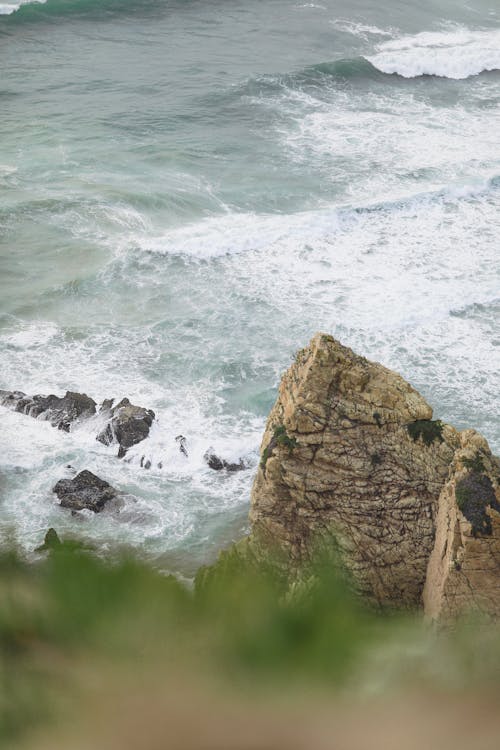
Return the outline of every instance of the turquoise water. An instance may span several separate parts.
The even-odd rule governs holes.
[[[498,397],[500,285],[500,10],[494,0],[403,2],[269,1],[49,0],[45,3],[0,3],[0,387],[35,393],[83,391],[97,399],[124,396],[157,412],[157,421],[149,439],[130,452],[131,462],[121,462],[86,429],[63,435],[45,424],[0,408],[1,524],[31,550],[49,525],[93,541],[104,550],[128,543],[161,566],[188,574],[245,530],[250,488],[263,427],[282,372],[315,331],[324,329],[365,355],[401,372],[433,403],[436,415],[460,427],[476,426],[499,451]],[[69,464],[93,470],[130,495],[122,511],[80,519],[60,511],[50,490]],[[207,468],[202,457],[209,445],[228,459],[245,458],[251,468],[225,477]],[[180,454],[174,438],[181,433],[188,439],[189,458]],[[143,454],[152,460],[153,469],[140,469]]]

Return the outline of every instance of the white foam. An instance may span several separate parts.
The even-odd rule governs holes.
[[[326,179],[331,179],[337,191],[345,181],[347,196],[354,195],[358,201],[370,200],[374,194],[384,201],[403,191],[405,184],[410,192],[420,184],[427,190],[436,190],[446,182],[449,186],[484,182],[500,170],[500,159],[496,158],[500,113],[497,107],[478,110],[469,106],[473,103],[470,98],[467,107],[461,104],[448,107],[437,107],[405,90],[390,93],[371,92],[358,95],[348,92],[335,91],[334,100],[310,107],[306,102],[295,105],[294,122],[281,130],[284,147],[297,161],[306,163],[314,162]],[[286,97],[285,108],[292,108],[293,102]]]
[[[0,336],[0,340],[9,346],[21,349],[31,349],[45,346],[49,340],[59,332],[58,326],[50,323],[27,323],[18,323],[12,331],[12,329]]]
[[[146,252],[174,255],[183,255],[198,259],[209,259],[231,254],[247,253],[274,246],[287,237],[290,231],[305,237],[318,232],[318,219],[322,221],[322,232],[326,221],[331,232],[338,228],[338,221],[335,210],[323,213],[307,212],[285,217],[280,215],[232,214],[216,217],[212,217],[154,236],[135,233],[128,235],[122,248],[126,252],[135,246]]]
[[[47,1],[45,0],[19,0],[16,2],[0,3],[0,15],[9,15],[15,12],[22,6],[28,4],[32,4],[36,3],[43,4]]]
[[[330,22],[333,27],[339,30],[359,37],[367,41],[372,36],[391,37],[398,33],[398,30],[394,28],[383,29],[374,25],[351,21],[347,19],[335,19]]]
[[[376,54],[366,58],[372,65],[382,72],[389,74],[397,74],[408,79],[426,75],[458,79],[464,79],[487,71],[500,70],[500,29],[475,31],[460,27],[452,30],[440,32],[423,32],[416,35],[388,41],[378,45]]]

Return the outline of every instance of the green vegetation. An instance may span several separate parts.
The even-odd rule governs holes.
[[[287,434],[286,429],[283,425],[279,425],[274,428],[273,435],[268,445],[263,449],[260,465],[263,470],[266,468],[267,461],[272,454],[276,446],[280,445],[288,448],[290,453],[299,445],[295,437],[291,437]]]
[[[223,679],[243,683],[261,678],[267,683],[300,680],[306,675],[336,684],[349,673],[363,648],[378,637],[373,615],[364,610],[330,568],[317,578],[316,583],[290,597],[283,579],[273,573],[274,565],[255,567],[243,561],[238,554],[225,553],[218,565],[198,576],[194,591],[127,556],[108,564],[77,545],[65,542],[55,546],[45,560],[30,566],[14,553],[0,557],[0,743],[20,736],[26,728],[48,720],[62,697],[75,688],[71,665],[81,660],[133,668],[136,663],[170,675],[172,670],[202,672]]]
[[[443,424],[441,420],[418,420],[406,425],[410,437],[415,441],[421,437],[425,445],[429,446],[436,440],[442,443],[443,439],[442,434],[443,428]]]
[[[195,702],[200,689],[203,695],[219,695],[228,688],[231,694],[266,696],[266,702],[300,691],[320,690],[327,694],[372,680],[394,680],[395,671],[412,679],[436,682],[436,653],[442,668],[443,685],[447,685],[448,674],[463,675],[463,684],[469,686],[476,680],[498,679],[500,671],[500,636],[496,630],[478,640],[476,627],[456,640],[427,630],[408,614],[381,614],[368,609],[350,593],[347,581],[337,575],[335,561],[323,555],[311,563],[308,579],[291,587],[276,571],[275,562],[255,564],[237,548],[223,554],[216,566],[201,571],[192,590],[127,556],[108,563],[73,543],[61,542],[38,564],[27,564],[15,552],[0,556],[0,746],[15,747],[33,727],[52,726],[55,733],[62,717],[70,724],[83,714],[93,727],[96,707],[104,702],[105,722],[110,722],[115,698],[127,684],[131,693],[152,702],[160,689],[172,696],[189,679]],[[471,674],[471,664],[480,665],[487,673]],[[56,741],[52,747],[67,747]]]
[[[282,425],[275,427],[273,435],[274,439],[278,445],[282,445],[286,447],[291,451],[298,445],[296,438],[287,435],[286,428]]]
[[[455,495],[458,506],[462,513],[467,519],[471,523],[473,535],[492,535],[492,529],[491,519],[489,515],[486,511],[487,505],[500,512],[500,505],[496,499],[495,492],[491,481],[487,475],[476,471],[473,471],[457,483],[455,490]],[[480,464],[475,459],[470,462]]]
[[[483,458],[478,451],[472,459],[464,458],[462,460],[463,465],[474,472],[479,473],[484,473],[485,469]]]

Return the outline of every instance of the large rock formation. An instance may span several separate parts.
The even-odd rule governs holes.
[[[352,352],[331,337],[317,333],[308,348],[301,350],[280,384],[278,400],[270,413],[261,447],[261,461],[253,487],[250,517],[252,529],[249,545],[255,551],[277,548],[290,574],[301,569],[325,540],[334,545],[360,593],[379,605],[420,606],[429,568],[425,599],[431,616],[440,616],[444,609],[466,609],[477,594],[465,591],[470,581],[479,591],[481,570],[489,573],[486,611],[493,612],[499,605],[500,558],[495,554],[500,545],[499,466],[481,437],[469,432],[460,434],[454,428],[432,419],[432,408],[401,376]],[[479,440],[481,458],[470,457]],[[462,457],[469,456],[476,469],[467,468]]]

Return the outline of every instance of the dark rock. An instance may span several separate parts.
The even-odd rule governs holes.
[[[96,402],[86,395],[67,391],[64,397],[59,397],[52,394],[47,396],[41,395],[28,396],[24,393],[19,391],[0,391],[0,403],[5,406],[21,413],[50,422],[54,427],[69,432],[71,424],[78,420],[88,418],[96,413]]]
[[[225,470],[229,472],[235,472],[247,468],[242,459],[237,463],[228,462],[215,454],[210,447],[204,455],[204,459],[210,468],[216,471]]]
[[[96,439],[107,446],[115,442],[119,443],[119,451],[118,455],[121,459],[130,447],[144,440],[148,435],[155,416],[153,411],[131,404],[129,400],[126,398],[113,407],[113,400],[104,401],[99,413],[107,412],[109,422]]]
[[[188,456],[187,445],[187,441],[185,437],[182,435],[178,435],[174,440],[178,443],[180,452],[184,454],[187,458]]]
[[[44,539],[44,543],[35,549],[35,552],[40,552],[49,551],[58,547],[62,544],[59,538],[57,533],[54,528],[49,528],[46,534]]]
[[[115,498],[118,493],[109,483],[101,479],[89,471],[85,469],[72,479],[63,479],[58,482],[53,489],[60,500],[60,506],[78,511],[84,509],[92,510],[97,513],[102,511],[107,502]]]

